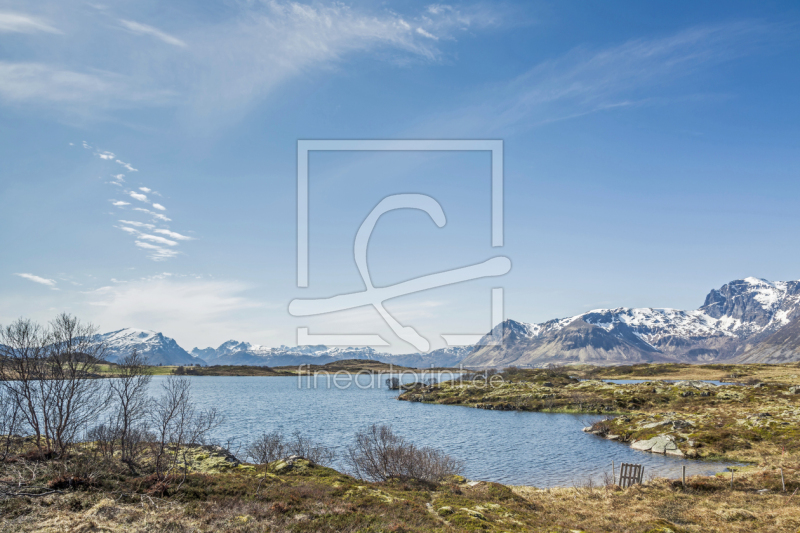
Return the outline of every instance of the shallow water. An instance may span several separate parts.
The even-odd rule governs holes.
[[[618,467],[621,462],[645,464],[645,479],[650,475],[680,477],[681,465],[687,465],[687,475],[723,471],[730,463],[712,463],[669,457],[631,450],[629,446],[583,433],[580,429],[601,417],[595,416],[483,410],[465,407],[415,403],[395,400],[399,392],[388,390],[384,383],[385,377],[362,375],[344,389],[348,378],[341,377],[338,388],[328,376],[319,376],[315,379],[288,377],[191,377],[193,398],[201,408],[215,407],[226,419],[212,437],[218,443],[234,440],[233,450],[262,433],[277,430],[287,434],[297,431],[337,450],[340,458],[357,430],[375,422],[391,425],[395,431],[417,445],[435,447],[466,462],[464,476],[474,479],[543,487],[583,484],[590,478],[597,482],[601,481],[604,473],[610,473],[612,459]],[[165,376],[155,376],[151,384],[153,394],[158,395]],[[344,469],[342,461],[333,466]]]
[[[681,381],[687,381],[685,380],[652,379],[648,380],[642,379],[603,379],[602,381],[609,383],[622,384],[634,384],[650,382],[661,382],[667,384],[672,384]],[[690,380],[693,381],[700,381],[706,383],[712,384],[717,386],[722,385],[729,385],[732,383],[715,380]]]

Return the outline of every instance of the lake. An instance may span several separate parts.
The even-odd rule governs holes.
[[[193,399],[200,408],[216,407],[226,420],[211,438],[218,443],[233,440],[232,451],[264,432],[280,431],[287,435],[296,431],[338,451],[339,458],[335,468],[345,470],[342,455],[356,431],[372,423],[390,424],[395,432],[417,445],[437,448],[466,462],[464,475],[470,479],[543,487],[581,485],[590,478],[599,483],[605,471],[610,474],[612,460],[618,465],[623,462],[645,464],[645,479],[649,474],[679,478],[682,464],[687,466],[687,474],[710,474],[724,470],[730,463],[714,463],[670,457],[632,450],[626,445],[583,433],[581,428],[602,417],[598,416],[484,410],[465,407],[415,403],[396,400],[398,392],[388,390],[383,382],[388,376],[359,376],[346,387],[347,378],[341,376],[338,388],[328,376],[320,375],[315,378],[277,377],[191,377]],[[157,395],[166,376],[154,376],[151,384],[152,394]],[[242,447],[238,456],[245,456]]]

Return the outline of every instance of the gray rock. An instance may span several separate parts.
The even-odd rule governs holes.
[[[800,394],[800,386],[793,386],[789,388],[789,392],[792,394]]]
[[[634,449],[648,452],[682,456],[682,452],[679,450],[672,437],[668,435],[660,435],[647,440],[636,441],[630,446]]]

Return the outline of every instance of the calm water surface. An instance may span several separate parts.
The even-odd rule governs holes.
[[[418,445],[435,447],[466,462],[466,478],[543,487],[581,485],[590,477],[597,481],[611,471],[611,461],[645,464],[645,478],[649,472],[660,476],[680,477],[681,465],[687,465],[687,474],[712,473],[724,470],[729,463],[710,463],[662,456],[631,450],[628,446],[583,433],[581,428],[601,417],[580,415],[492,411],[464,407],[414,403],[397,400],[398,391],[388,391],[383,382],[387,376],[363,376],[346,388],[336,388],[325,375],[303,380],[299,388],[298,377],[191,377],[194,401],[202,408],[216,407],[226,420],[212,437],[217,442],[236,441],[233,449],[264,432],[279,431],[288,434],[297,431],[341,452],[352,442],[355,432],[374,422],[390,424],[396,432]],[[165,376],[154,376],[151,386],[153,395],[158,395]],[[335,467],[344,470],[344,464],[340,462]]]

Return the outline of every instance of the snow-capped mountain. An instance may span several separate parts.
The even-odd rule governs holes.
[[[103,342],[106,346],[105,359],[112,362],[131,353],[133,349],[147,358],[147,362],[152,365],[181,365],[206,364],[203,360],[192,356],[179,346],[175,340],[164,336],[162,333],[131,328],[126,328],[120,330],[95,336],[98,342]]]
[[[217,348],[193,349],[191,355],[202,358],[210,365],[292,366],[302,364],[322,364],[345,359],[366,359],[375,360],[395,365],[417,368],[444,367],[456,366],[474,348],[470,347],[449,347],[433,351],[426,354],[404,354],[398,355],[379,352],[369,347],[327,347],[322,345],[290,347],[284,345],[273,348],[232,340],[222,344]]]
[[[479,347],[462,362],[468,366],[540,366],[573,362],[609,364],[662,361],[705,362],[746,358],[753,362],[752,351],[763,341],[800,316],[800,281],[773,282],[752,277],[731,282],[710,292],[699,309],[690,311],[653,308],[630,308],[602,309],[539,324],[525,324],[508,320],[500,326],[504,342],[501,347]],[[781,350],[785,358],[790,348],[783,342]]]
[[[538,366],[582,362],[594,364],[630,364],[644,362],[782,362],[800,359],[800,281],[774,282],[751,277],[731,282],[711,291],[699,309],[686,311],[662,308],[630,308],[600,309],[565,318],[534,324],[508,320],[494,328],[503,340],[499,346],[450,347],[423,354],[386,354],[367,347],[286,346],[268,347],[230,339],[216,348],[194,348],[190,355],[172,339],[151,331],[126,329],[97,336],[108,344],[107,358],[112,361],[135,348],[147,356],[152,364],[188,364],[286,366],[304,364],[323,364],[344,359],[372,359],[396,365],[420,368],[465,366],[470,368],[518,366]],[[491,340],[485,336],[481,345]]]
[[[267,366],[286,366],[304,364],[324,364],[338,360],[347,359],[378,359],[383,355],[369,347],[343,347],[307,346],[289,347],[283,345],[271,348],[239,341],[231,340],[222,344],[217,348],[193,349],[191,353],[197,357],[202,357],[209,365],[244,365]]]

